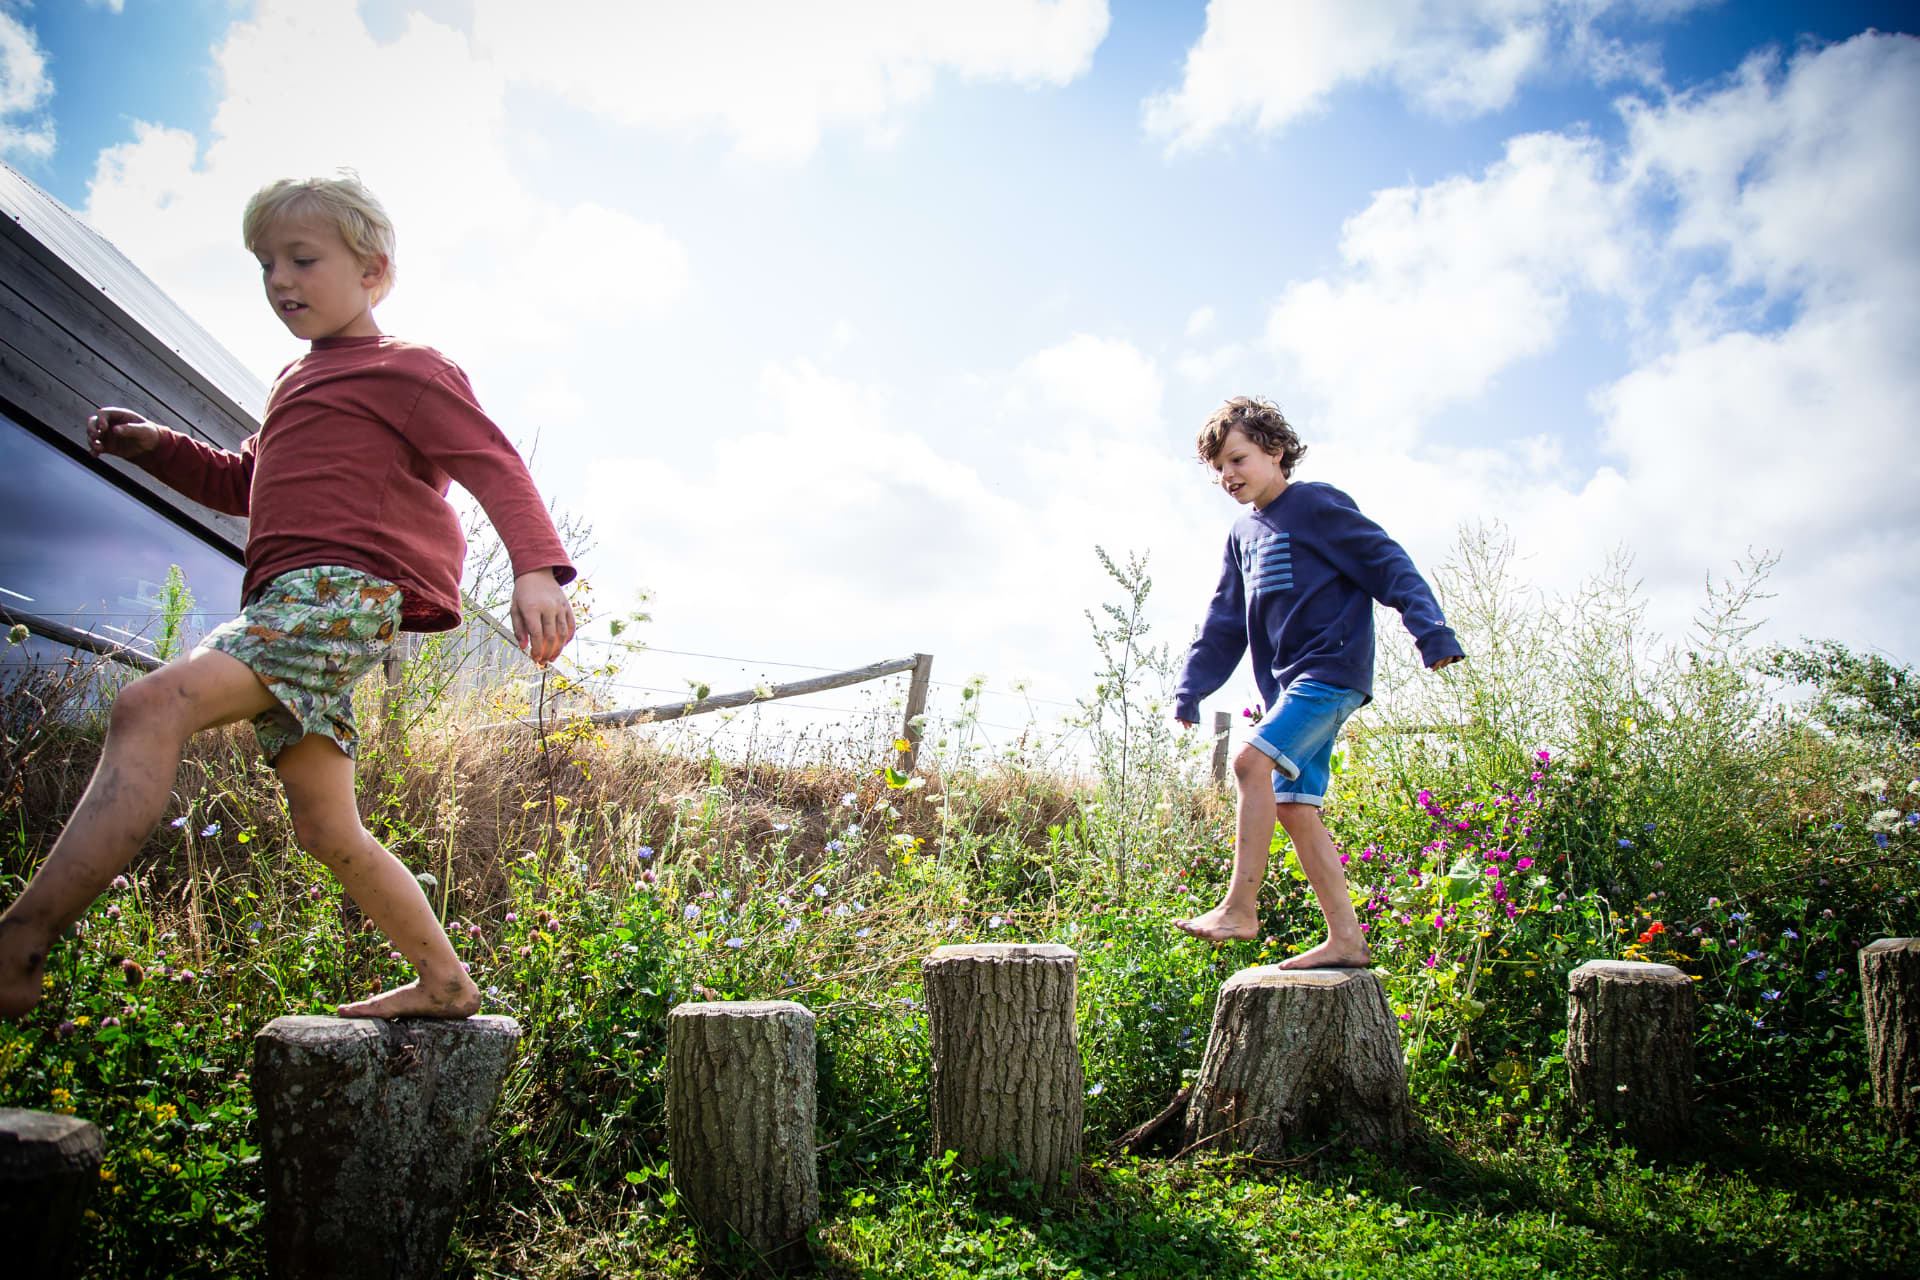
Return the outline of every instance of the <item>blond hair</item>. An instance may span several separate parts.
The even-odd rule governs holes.
[[[261,188],[250,198],[243,214],[243,241],[249,250],[256,249],[272,225],[292,215],[315,214],[331,223],[363,267],[384,263],[384,275],[372,298],[378,304],[392,289],[397,272],[394,225],[385,209],[352,169],[342,169],[332,178],[280,179]]]

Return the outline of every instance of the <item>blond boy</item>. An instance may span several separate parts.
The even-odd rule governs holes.
[[[537,663],[554,660],[573,634],[574,620],[563,587],[575,574],[521,458],[479,407],[463,373],[439,352],[383,335],[372,314],[395,280],[394,232],[386,213],[355,176],[279,181],[254,194],[243,217],[243,241],[260,262],[267,301],[290,332],[312,345],[276,379],[261,429],[235,453],[215,449],[122,408],[102,408],[88,421],[92,452],[128,459],[205,506],[250,518],[242,611],[188,655],[125,686],[115,698],[100,763],[70,820],[32,880],[0,920],[0,1015],[18,1017],[38,1000],[51,944],[124,869],[164,813],[186,740],[201,730],[247,718],[283,785],[296,839],[334,872],[352,898],[414,966],[417,981],[339,1008],[341,1015],[465,1017],[478,1010],[480,996],[414,877],[361,824],[354,795],[352,685],[383,657],[398,630],[436,631],[457,626],[464,538],[446,494],[452,478],[480,500],[512,558],[514,635]]]

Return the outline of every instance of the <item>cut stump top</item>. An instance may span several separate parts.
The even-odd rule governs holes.
[[[1569,973],[1569,985],[1583,975],[1589,975],[1610,980],[1640,983],[1691,984],[1691,979],[1675,966],[1650,962],[1596,959],[1584,963]]]
[[[810,1009],[796,1002],[783,1000],[759,1000],[755,1001],[688,1001],[675,1006],[669,1013],[669,1018],[707,1017],[780,1020],[788,1018],[797,1018],[811,1025],[815,1016]]]
[[[40,1145],[57,1145],[76,1141],[99,1155],[104,1155],[104,1140],[95,1125],[78,1117],[24,1109],[0,1108],[0,1145],[11,1146]]]
[[[268,1040],[312,1053],[351,1052],[392,1035],[404,1036],[423,1032],[443,1042],[469,1036],[476,1040],[518,1040],[522,1031],[514,1018],[498,1015],[484,1015],[461,1019],[407,1018],[395,1019],[352,1018],[311,1015],[285,1015],[272,1020],[256,1034],[256,1040]]]
[[[1920,938],[1885,938],[1874,942],[1861,949],[1861,955],[1875,955],[1903,951],[1920,951]]]
[[[1058,961],[1078,961],[1077,952],[1063,944],[1007,942],[945,945],[937,947],[923,963],[923,967],[955,961],[974,961],[999,962],[1023,960]]]
[[[1339,967],[1288,969],[1276,964],[1250,967],[1239,971],[1232,975],[1223,986],[1223,990],[1253,987],[1338,987],[1360,976],[1376,977],[1370,968]]]

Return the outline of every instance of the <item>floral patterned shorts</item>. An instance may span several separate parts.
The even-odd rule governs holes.
[[[402,595],[396,584],[341,566],[316,566],[278,575],[244,602],[240,616],[209,633],[201,644],[236,658],[251,668],[280,704],[252,720],[262,752],[269,762],[310,732],[332,740],[350,758],[355,757],[358,735],[352,716],[352,686],[385,656],[400,627]]]

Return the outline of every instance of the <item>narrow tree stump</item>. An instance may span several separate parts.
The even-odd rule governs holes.
[[[80,1222],[96,1182],[106,1149],[102,1135],[93,1124],[75,1117],[28,1110],[0,1109],[0,1241],[4,1241],[9,1273],[33,1278],[71,1275]]]
[[[288,1015],[274,1020],[256,1035],[252,1081],[258,1112],[267,1200],[266,1249],[269,1275],[300,1280],[376,1276],[395,1280],[436,1277],[461,1200],[469,1165],[521,1033],[513,1019],[493,1016],[456,1020],[412,1019],[383,1020]]]
[[[1075,1016],[1077,952],[1058,944],[991,943],[937,947],[922,965],[929,1021],[934,1149],[954,1152],[969,1167],[1003,1157],[1048,1195],[1069,1191],[1082,1156],[1084,1087]]]
[[[732,1232],[762,1260],[779,1267],[806,1260],[805,1235],[820,1217],[815,1144],[816,1089],[815,1020],[810,1010],[791,1001],[685,1002],[670,1011],[668,1019],[668,1136],[673,1183],[700,1226],[721,1242]]]
[[[1326,1136],[1336,1129],[1355,1145],[1376,1146],[1406,1139],[1412,1119],[1399,1030],[1378,976],[1369,970],[1338,968],[1289,970],[1270,965],[1245,968],[1222,986],[1207,1047],[1187,1112],[1184,1139],[1188,1149],[1249,1152],[1267,1158],[1279,1157],[1292,1139]]]
[[[1690,977],[1671,965],[1594,959],[1578,967],[1569,976],[1568,1032],[1565,1049],[1575,1106],[1605,1121],[1618,1123],[1630,1139],[1643,1145],[1666,1145],[1683,1137],[1690,1119],[1694,1056],[1695,998]]]
[[[1870,1070],[1875,1103],[1896,1135],[1920,1138],[1920,938],[1889,938],[1876,941],[1859,951],[1859,959]]]

